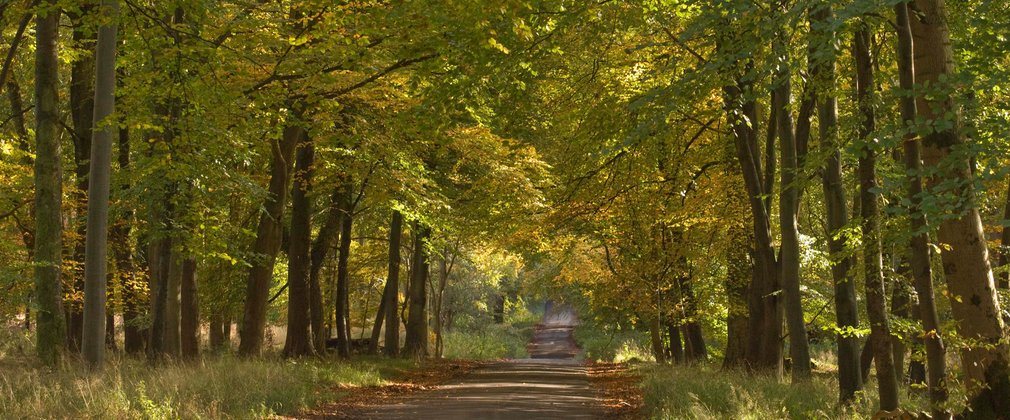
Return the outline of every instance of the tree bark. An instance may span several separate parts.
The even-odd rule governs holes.
[[[341,213],[339,251],[337,271],[337,280],[335,298],[335,310],[336,314],[335,323],[337,330],[337,347],[338,355],[345,358],[350,356],[350,335],[348,327],[350,320],[348,316],[349,294],[349,257],[353,224],[353,190],[351,180],[347,179],[344,184],[340,204]]]
[[[379,339],[381,338],[382,328],[385,318],[386,306],[388,299],[388,294],[391,293],[389,281],[387,280],[380,295],[379,303],[371,332],[368,349],[368,353],[373,355],[378,353],[378,347]]]
[[[822,173],[822,184],[825,200],[825,208],[827,215],[828,245],[835,296],[836,322],[839,332],[836,336],[839,385],[839,401],[843,404],[850,402],[863,387],[862,377],[860,373],[859,341],[855,331],[859,324],[859,319],[854,276],[851,270],[852,260],[845,255],[845,240],[841,235],[842,231],[848,224],[848,211],[843,180],[841,155],[837,137],[838,105],[834,94],[836,73],[835,66],[835,33],[827,26],[833,15],[830,4],[824,3],[811,10],[811,29],[819,38],[813,41],[818,49],[827,48],[830,54],[821,54],[825,59],[815,60],[811,69],[811,76],[817,88],[819,131],[822,150],[829,151],[826,163]]]
[[[735,84],[725,87],[725,108],[732,125],[738,160],[750,203],[754,235],[755,268],[748,305],[750,316],[749,330],[756,333],[751,334],[748,346],[748,363],[750,368],[756,371],[767,371],[779,378],[782,374],[782,347],[779,338],[781,334],[781,302],[777,291],[779,287],[779,274],[772,241],[770,217],[763,198],[766,194],[761,174],[760,158],[757,153],[757,131],[751,123],[757,120],[755,100],[745,97],[752,89],[752,83],[738,80]]]
[[[225,323],[225,317],[219,313],[215,313],[210,316],[209,329],[209,345],[212,352],[220,352],[226,349],[228,344]]]
[[[798,171],[797,151],[793,121],[790,110],[792,99],[789,66],[783,61],[777,71],[776,103],[773,105],[779,115],[777,126],[781,149],[779,208],[781,236],[780,264],[782,271],[782,283],[786,300],[785,310],[789,337],[789,345],[792,362],[792,382],[807,381],[811,377],[809,348],[804,320],[800,289],[800,260],[799,237],[797,222],[799,188],[796,178]],[[779,41],[782,60],[787,60],[783,41]]]
[[[864,25],[856,32],[853,47],[853,53],[856,62],[858,103],[862,121],[858,131],[863,145],[859,160],[859,172],[865,284],[868,316],[871,324],[871,340],[877,377],[880,400],[879,410],[891,411],[898,408],[898,385],[891,345],[891,339],[884,292],[883,266],[879,222],[879,215],[875,166],[875,151],[870,138],[875,130],[874,114],[871,96],[874,88],[872,61],[869,48],[870,42],[869,29]]]
[[[269,195],[264,204],[264,211],[261,215],[253,250],[257,256],[249,270],[242,327],[240,331],[240,342],[239,353],[247,357],[259,355],[262,349],[266,322],[267,302],[276,256],[281,244],[281,224],[286,203],[294,148],[303,132],[301,128],[294,125],[285,126],[281,139],[271,142],[272,157],[271,162],[271,175],[268,191]]]
[[[311,217],[312,209],[310,195],[313,181],[314,147],[312,139],[304,132],[299,135],[299,143],[296,149],[294,180],[291,195],[291,237],[288,255],[288,325],[283,353],[285,357],[298,357],[315,354],[313,342],[310,335],[311,319],[310,309],[311,305],[310,265]]]
[[[72,137],[74,149],[75,188],[72,195],[75,215],[72,219],[76,227],[77,238],[74,242],[72,258],[75,264],[72,266],[74,295],[82,295],[84,290],[87,226],[82,217],[86,212],[89,192],[89,176],[93,133],[95,96],[95,76],[96,64],[95,59],[96,33],[90,29],[85,21],[94,12],[95,4],[84,3],[77,11],[70,12],[73,29],[72,38],[76,47],[87,52],[76,59],[71,66],[71,76],[69,93],[71,120],[73,124]],[[83,321],[83,302],[76,300],[67,301],[67,317],[68,349],[72,352],[80,352],[82,347]]]
[[[169,254],[164,256],[163,263],[168,260],[167,279],[165,301],[164,333],[163,349],[166,354],[174,358],[181,356],[181,290],[183,274],[183,257],[179,248],[174,242]]]
[[[141,292],[135,273],[136,268],[130,241],[130,235],[135,212],[131,209],[127,209],[122,216],[121,221],[113,226],[111,234],[116,263],[117,276],[120,282],[123,304],[124,344],[124,351],[129,354],[137,354],[143,352],[146,344],[143,330],[139,323],[143,313],[141,298]],[[125,173],[130,168],[130,140],[128,128],[121,128],[119,134],[118,164],[121,172]],[[120,191],[127,192],[130,188],[129,176],[121,176]]]
[[[443,319],[443,312],[444,294],[448,279],[455,262],[455,254],[450,258],[451,249],[446,249],[439,262],[439,274],[437,290],[434,291],[434,309],[433,313],[435,336],[435,356],[441,359],[443,352],[443,330],[444,326]]]
[[[152,308],[151,307],[152,321],[149,333],[148,359],[153,363],[160,361],[165,356],[166,300],[169,292],[168,283],[173,242],[167,232],[162,232],[163,237],[153,241],[149,252]],[[166,200],[168,205],[162,211],[171,214],[172,210],[170,200]],[[161,215],[158,217],[168,219],[168,216]],[[169,230],[171,226],[167,226],[165,230]]]
[[[198,295],[197,263],[195,258],[191,256],[182,259],[180,306],[180,345],[182,358],[190,360],[198,359],[200,355],[200,319]]]
[[[63,312],[63,296],[61,288],[62,244],[62,177],[59,104],[59,76],[58,39],[59,11],[54,0],[44,0],[48,12],[39,12],[36,18],[35,78],[36,156],[34,167],[35,195],[35,215],[34,270],[35,292],[38,307],[37,314],[36,352],[42,362],[54,367],[58,362],[66,340],[66,330]]]
[[[972,404],[977,415],[1010,413],[1010,376],[1008,372],[1008,346],[993,276],[990,268],[987,245],[972,186],[973,176],[969,158],[958,152],[964,142],[960,126],[960,116],[951,95],[917,95],[917,113],[926,121],[943,121],[921,140],[921,151],[924,167],[939,169],[938,174],[928,178],[930,188],[940,189],[953,182],[954,186],[944,193],[957,197],[957,202],[948,209],[950,216],[941,221],[936,239],[945,246],[941,254],[952,312],[960,336],[968,340],[975,340],[976,344],[961,350],[961,359],[970,392],[976,397]],[[910,21],[912,35],[915,40],[914,69],[915,82],[920,85],[929,84],[930,89],[953,89],[952,82],[943,79],[955,76],[946,9],[944,0],[917,0],[913,3],[918,12]]]
[[[730,233],[733,243],[727,253],[727,275],[725,287],[727,292],[727,340],[723,363],[723,369],[737,368],[746,366],[746,347],[748,340],[748,310],[747,306],[748,284],[753,268],[748,252],[748,244],[751,242],[744,227],[740,225],[739,229],[734,228]]]
[[[671,362],[678,364],[685,362],[685,350],[683,345],[679,326],[672,320],[668,320],[667,327],[670,343]]]
[[[426,312],[427,294],[426,289],[429,267],[427,243],[431,230],[416,221],[413,223],[414,239],[414,250],[410,282],[408,287],[409,309],[407,317],[406,336],[402,356],[419,358],[428,356],[428,329]]]
[[[402,216],[399,211],[393,210],[390,225],[387,276],[387,283],[390,293],[386,296],[385,317],[386,329],[384,342],[385,346],[384,352],[387,356],[394,357],[399,354],[399,295],[400,245],[402,233]]]
[[[310,248],[310,261],[309,284],[310,298],[309,303],[311,327],[314,345],[317,353],[325,353],[325,344],[329,331],[324,325],[324,320],[327,316],[323,305],[320,276],[323,265],[335,239],[339,234],[341,212],[340,205],[341,189],[337,188],[332,192],[326,218]]]
[[[661,322],[659,316],[655,316],[650,320],[649,327],[652,349],[656,363],[661,364],[666,363],[665,350],[662,339]]]
[[[115,111],[117,23],[119,5],[117,0],[102,0],[101,5],[103,14],[109,20],[99,28],[97,40],[95,92],[93,126],[98,128],[91,143],[85,269],[85,301],[83,317],[83,331],[82,352],[85,360],[91,369],[99,370],[103,367],[106,344],[106,309],[108,273],[108,222],[111,179],[112,142],[118,126],[112,121],[108,121]]]

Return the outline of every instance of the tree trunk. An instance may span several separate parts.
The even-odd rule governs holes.
[[[810,377],[810,357],[800,291],[800,260],[799,237],[797,222],[799,188],[796,178],[798,170],[797,150],[792,116],[789,108],[792,101],[790,73],[787,63],[781,63],[777,72],[778,84],[776,91],[776,103],[772,104],[778,113],[778,134],[780,138],[781,159],[779,205],[781,240],[780,260],[782,272],[782,283],[786,298],[785,313],[789,333],[790,353],[792,361],[792,382],[807,381]],[[780,45],[780,57],[785,60],[785,45]]]
[[[723,363],[723,369],[737,368],[746,366],[746,344],[748,340],[748,314],[747,301],[749,277],[753,270],[748,253],[748,246],[750,241],[745,230],[742,225],[739,229],[734,228],[730,233],[733,243],[727,253],[727,273],[726,284],[728,313],[727,318],[727,340]]]
[[[653,353],[656,363],[661,364],[666,363],[665,352],[663,344],[661,328],[661,322],[659,316],[655,316],[650,321],[649,327],[651,342]]]
[[[697,307],[697,299],[693,291],[692,281],[690,277],[685,276],[678,279],[678,286],[683,297],[682,306],[683,310],[684,320],[682,325],[684,342],[685,358],[687,362],[706,361],[708,357],[707,348],[705,344],[700,325],[697,321],[699,315]],[[687,263],[685,258],[683,264]]]
[[[749,367],[756,371],[768,371],[778,378],[782,373],[781,321],[778,289],[778,273],[772,241],[770,218],[763,198],[766,194],[761,174],[760,158],[757,152],[757,132],[752,122],[757,120],[756,103],[751,99],[745,99],[744,93],[752,90],[751,82],[737,80],[735,84],[724,87],[724,106],[727,117],[732,125],[737,156],[750,204],[754,236],[755,267],[748,304],[750,317],[748,328],[751,332],[747,350]]]
[[[685,362],[685,353],[679,326],[671,320],[668,320],[667,325],[668,333],[670,341],[670,346],[671,362],[679,364]]]
[[[312,209],[310,196],[312,190],[314,157],[314,142],[302,131],[296,150],[294,180],[291,195],[292,206],[291,211],[290,246],[288,252],[288,300],[287,311],[288,321],[285,344],[283,352],[285,357],[298,357],[314,354],[313,341],[310,336],[311,320],[310,308],[311,304],[310,266],[311,218]]]
[[[25,110],[20,87],[14,80],[7,82],[7,90],[10,108],[12,113],[12,120],[16,136],[17,145],[23,154],[21,161],[24,168],[31,167],[34,163],[31,153],[31,146],[27,127],[24,115]],[[22,227],[18,223],[22,239],[26,249],[26,253],[29,261],[34,261],[34,231],[28,228]],[[28,290],[25,302],[24,313],[25,317],[23,323],[26,332],[30,332],[32,328],[32,292]],[[31,21],[32,15],[26,14],[20,27],[26,28]],[[34,214],[34,208],[30,207],[29,212]],[[20,44],[20,37],[14,42]],[[0,75],[1,82],[4,75]]]
[[[240,330],[241,339],[239,353],[244,356],[258,356],[262,349],[266,319],[267,302],[276,256],[281,244],[281,228],[291,172],[292,157],[295,146],[304,132],[302,128],[291,125],[285,128],[281,139],[271,143],[272,154],[271,165],[271,176],[268,190],[269,196],[265,201],[257,230],[257,236],[252,250],[259,257],[254,259],[249,271],[242,328]]]
[[[198,359],[200,355],[199,347],[200,339],[200,321],[198,295],[197,263],[194,257],[185,257],[182,262],[180,305],[180,345],[182,358],[192,360]]]
[[[165,237],[155,240],[152,245],[150,250],[152,315],[152,324],[150,330],[148,353],[148,359],[152,362],[157,362],[161,360],[166,352],[165,345],[166,315],[167,311],[166,302],[169,291],[169,284],[168,280],[171,260],[173,239],[164,232]],[[170,203],[164,211],[170,214],[172,210]]]
[[[388,298],[387,295],[391,293],[389,281],[387,280],[380,295],[379,303],[371,332],[368,350],[368,354],[378,354],[378,344],[381,336],[382,328],[385,318],[386,306]]]
[[[35,259],[34,275],[37,312],[36,352],[43,363],[54,367],[58,362],[66,339],[66,333],[63,312],[63,296],[61,288],[62,246],[62,172],[60,143],[58,30],[60,12],[54,0],[44,0],[48,12],[39,12],[36,19],[35,75],[36,155],[34,167],[35,195],[35,238],[33,254]]]
[[[84,3],[78,10],[70,12],[73,29],[72,38],[76,47],[87,52],[76,58],[71,67],[71,76],[69,93],[71,120],[73,124],[72,137],[74,148],[74,156],[75,188],[72,192],[75,216],[71,219],[76,227],[77,238],[74,242],[73,255],[73,290],[75,295],[82,296],[84,288],[87,226],[82,217],[86,212],[88,198],[90,162],[92,145],[95,92],[95,73],[96,67],[95,56],[92,52],[96,50],[96,34],[85,21],[92,18],[96,5]],[[75,352],[81,352],[83,328],[83,302],[77,300],[67,301],[67,316],[68,350]]]
[[[390,293],[386,295],[385,318],[386,329],[384,342],[385,346],[384,352],[387,356],[394,357],[399,354],[399,295],[400,245],[402,233],[402,216],[399,211],[393,210],[390,224],[387,278],[387,283]]]
[[[165,353],[177,359],[181,354],[181,289],[183,274],[183,258],[177,245],[170,249],[170,255],[166,255],[162,262],[167,260],[169,264],[166,289],[167,293],[165,298],[164,337],[163,348]]]
[[[912,312],[911,314],[912,296],[904,283],[904,278],[900,275],[891,282],[891,313],[893,318],[907,322],[912,322]],[[908,347],[905,341],[907,337],[899,331],[892,333],[891,337],[892,355],[894,359],[894,367],[897,378],[900,383],[905,383],[906,377],[904,376],[905,368],[905,357]]]
[[[837,136],[838,105],[834,94],[835,80],[835,33],[825,27],[832,18],[831,6],[825,3],[811,10],[811,29],[817,32],[812,51],[827,48],[830,54],[819,54],[827,58],[813,61],[811,72],[814,85],[822,88],[817,91],[819,106],[818,114],[820,139],[822,149],[829,152],[822,176],[822,184],[825,200],[825,209],[827,214],[828,244],[835,295],[836,323],[841,333],[836,334],[839,384],[839,399],[842,404],[850,402],[863,387],[862,378],[860,374],[859,342],[855,332],[859,323],[854,277],[851,271],[851,259],[845,256],[845,238],[839,234],[848,224],[848,213],[843,180],[841,157]]]
[[[325,353],[325,343],[330,331],[324,325],[324,320],[327,316],[324,308],[322,295],[320,278],[322,267],[335,239],[339,234],[341,212],[340,205],[341,190],[338,188],[333,191],[325,220],[310,248],[309,297],[310,318],[314,347],[318,353]]]
[[[335,325],[337,329],[337,347],[338,355],[345,358],[350,356],[350,335],[348,327],[350,320],[348,315],[349,295],[349,271],[348,267],[353,223],[353,190],[351,180],[347,179],[344,183],[340,206],[341,210],[339,250],[337,272],[337,279],[335,299]]]
[[[141,291],[135,273],[136,268],[130,241],[130,235],[135,212],[131,209],[127,209],[122,216],[121,221],[115,224],[111,233],[116,263],[117,274],[122,292],[123,308],[124,340],[124,351],[129,354],[138,354],[144,351],[145,341],[143,330],[139,324],[143,314],[141,298]],[[118,164],[121,172],[125,173],[130,167],[130,151],[129,130],[121,127],[119,134]],[[130,188],[129,176],[123,176],[120,191],[127,192]]]
[[[987,245],[974,195],[970,158],[958,152],[964,142],[960,127],[960,117],[953,101],[953,86],[951,81],[942,79],[955,76],[946,8],[943,0],[916,0],[914,4],[917,12],[910,21],[913,38],[917,41],[914,51],[914,77],[917,84],[929,84],[930,89],[952,89],[951,94],[924,96],[917,96],[917,116],[927,121],[944,121],[921,140],[921,152],[924,166],[940,170],[927,181],[931,188],[950,188],[942,193],[957,196],[957,202],[946,212],[955,216],[944,218],[940,224],[937,238],[944,246],[941,256],[952,311],[960,337],[979,343],[961,351],[961,359],[970,392],[977,397],[972,404],[976,416],[1010,412],[1010,378],[1007,371],[1008,348],[993,276],[990,268]]]
[[[438,287],[434,294],[434,309],[433,314],[435,334],[435,356],[441,359],[443,348],[443,312],[444,294],[448,279],[455,261],[455,255],[450,259],[449,255],[452,250],[446,249],[440,260]]]
[[[106,309],[108,273],[108,220],[113,136],[117,131],[117,125],[107,119],[115,112],[116,59],[118,0],[102,0],[101,5],[104,15],[110,20],[99,28],[96,57],[96,75],[93,126],[99,127],[91,143],[85,269],[85,301],[83,319],[82,353],[87,364],[93,369],[99,370],[103,367],[106,342]]]
[[[429,267],[427,244],[431,229],[423,226],[415,220],[414,225],[414,250],[410,283],[408,288],[409,304],[409,309],[407,317],[406,336],[403,352],[404,357],[426,357],[428,353],[428,329],[426,313],[427,294],[426,289]]]
[[[853,53],[856,61],[858,101],[862,121],[859,129],[860,141],[863,145],[859,160],[859,172],[865,284],[868,316],[871,324],[871,339],[880,397],[880,410],[891,411],[898,408],[898,386],[890,340],[890,330],[887,317],[886,300],[884,293],[883,268],[879,222],[879,216],[875,167],[875,151],[870,138],[875,130],[874,112],[871,98],[873,87],[872,61],[869,48],[870,42],[869,30],[864,24],[856,33],[854,42]]]
[[[220,352],[227,348],[227,339],[225,322],[225,317],[219,313],[215,313],[210,316],[209,329],[209,345],[212,352]]]

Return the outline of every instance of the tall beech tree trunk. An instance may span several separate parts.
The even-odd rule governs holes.
[[[443,332],[444,334],[443,309],[445,291],[449,277],[455,264],[455,253],[450,258],[451,250],[446,248],[439,262],[439,273],[437,289],[433,291],[434,303],[433,317],[435,337],[435,357],[441,358],[443,350]]]
[[[101,4],[103,15],[109,20],[98,29],[94,114],[94,126],[98,128],[91,143],[86,247],[82,353],[87,364],[93,369],[103,368],[106,341],[106,311],[108,272],[108,224],[111,177],[112,143],[118,126],[108,119],[115,112],[116,59],[118,0],[103,0]]]
[[[165,303],[164,334],[163,348],[165,353],[174,358],[181,356],[181,289],[183,274],[183,258],[180,244],[173,246],[169,254],[164,256],[163,262],[167,260],[169,266],[167,272]]]
[[[948,95],[917,95],[917,112],[925,121],[945,121],[921,140],[921,153],[924,167],[939,169],[939,174],[927,179],[931,188],[945,188],[955,182],[950,192],[959,199],[951,215],[940,222],[937,238],[944,246],[941,255],[952,311],[960,336],[968,340],[976,340],[977,344],[961,349],[961,360],[971,393],[975,398],[972,404],[974,415],[996,415],[1010,412],[1010,375],[1008,371],[1008,346],[993,276],[989,262],[987,244],[974,195],[970,158],[958,152],[964,142],[960,126],[960,116],[954,102],[953,93]],[[956,78],[944,0],[916,0],[914,17],[910,19],[912,36],[916,42],[914,48],[914,74],[916,85],[928,84],[931,89],[955,89],[947,78]]]
[[[77,48],[84,51],[71,66],[71,75],[69,93],[71,120],[73,124],[72,137],[74,148],[74,158],[75,188],[73,192],[75,222],[77,238],[74,242],[72,258],[74,262],[72,287],[76,294],[81,295],[84,289],[87,227],[84,217],[87,207],[89,183],[88,179],[92,146],[95,92],[95,73],[96,67],[95,56],[92,52],[96,50],[96,32],[91,29],[89,20],[94,12],[96,4],[83,3],[78,10],[70,12],[73,30],[72,39]],[[83,328],[83,302],[70,300],[67,304],[67,317],[68,349],[73,352],[81,352]]]
[[[873,352],[878,384],[880,402],[879,406],[880,410],[892,411],[898,408],[898,385],[892,352],[891,339],[884,292],[883,263],[882,258],[875,163],[876,152],[870,138],[875,130],[875,121],[871,95],[874,88],[872,60],[870,53],[870,35],[869,30],[864,23],[856,32],[853,47],[857,73],[857,92],[860,115],[862,120],[859,129],[860,142],[863,144],[859,159],[860,204],[866,298],[871,330],[870,345]]]
[[[304,132],[301,127],[290,125],[285,127],[281,139],[271,142],[272,157],[271,162],[271,176],[268,189],[269,196],[265,201],[257,230],[257,236],[252,250],[258,257],[254,259],[249,271],[242,328],[240,330],[240,340],[239,353],[246,357],[259,355],[262,349],[266,324],[267,301],[276,257],[281,245],[281,227],[288,194],[288,186],[291,175],[291,165],[295,146]]]
[[[57,364],[66,341],[66,329],[63,311],[63,297],[61,284],[62,248],[62,181],[61,146],[60,142],[58,33],[60,12],[54,0],[44,0],[45,10],[37,14],[36,24],[35,79],[36,156],[34,165],[35,205],[34,279],[37,304],[37,315],[36,352],[42,362],[52,367]]]
[[[429,264],[429,257],[427,241],[430,236],[431,230],[416,221],[413,223],[414,239],[414,246],[413,259],[408,294],[408,304],[409,308],[406,327],[406,336],[403,351],[403,357],[426,357],[428,353],[428,330],[426,309],[427,297],[426,287],[428,282]]]
[[[663,343],[660,317],[657,315],[650,320],[649,327],[650,336],[653,353],[656,363],[661,364],[666,363],[665,350]]]
[[[197,263],[195,258],[191,256],[186,256],[181,263],[180,302],[180,352],[183,359],[192,360],[198,359],[200,355],[200,317],[198,295]]]
[[[778,47],[783,61],[777,72],[776,103],[772,104],[779,114],[777,125],[781,151],[779,207],[781,236],[781,247],[780,260],[782,272],[782,283],[786,299],[785,311],[789,337],[789,345],[792,362],[792,382],[807,381],[810,377],[810,357],[800,291],[800,260],[799,237],[797,222],[799,187],[796,181],[798,170],[797,149],[792,116],[789,108],[792,101],[790,73],[783,44]]]
[[[166,314],[166,297],[169,292],[168,281],[173,243],[172,239],[168,234],[171,228],[170,224],[163,229],[162,237],[153,241],[149,252],[152,308],[151,307],[152,321],[149,333],[148,359],[153,363],[161,360],[166,352],[165,346]],[[170,200],[165,199],[166,205],[162,212],[169,214],[173,211]],[[170,218],[165,215],[160,215],[157,217],[166,221]]]
[[[749,332],[747,328],[748,324],[747,296],[749,280],[753,270],[748,251],[750,240],[743,225],[738,228],[733,228],[730,233],[733,243],[727,251],[726,263],[727,271],[725,286],[727,293],[727,340],[723,363],[723,368],[737,368],[746,366],[746,348]]]
[[[314,160],[314,147],[312,139],[303,131],[296,147],[295,158],[294,180],[291,195],[291,236],[288,254],[288,321],[286,337],[283,353],[285,357],[298,357],[314,354],[313,340],[310,335],[311,319],[310,309],[311,305],[311,289],[309,276],[311,268],[310,252],[311,232],[311,200],[309,196],[311,192]]]
[[[400,245],[402,234],[402,215],[399,211],[394,210],[391,217],[389,237],[387,283],[390,293],[386,295],[385,318],[386,329],[384,341],[385,347],[384,352],[387,356],[394,357],[399,354],[399,295]]]
[[[782,327],[779,294],[775,293],[779,287],[779,274],[772,241],[770,217],[763,198],[766,194],[761,173],[761,162],[757,144],[757,132],[752,122],[757,121],[757,113],[755,101],[748,97],[752,89],[752,82],[738,80],[733,84],[724,88],[724,106],[727,117],[732,125],[737,157],[749,199],[752,214],[755,266],[748,305],[750,315],[748,328],[751,332],[748,345],[748,364],[752,370],[770,372],[777,377],[782,376],[782,348],[780,340]]]
[[[831,269],[835,295],[836,325],[842,333],[836,334],[840,403],[849,403],[863,387],[862,377],[860,373],[859,341],[855,331],[859,324],[859,319],[854,276],[851,270],[852,260],[845,255],[845,240],[840,233],[848,224],[848,211],[843,180],[841,156],[837,132],[838,110],[837,99],[834,94],[836,73],[835,33],[827,26],[833,15],[830,4],[823,3],[811,10],[811,30],[817,34],[812,49],[816,49],[824,59],[814,61],[811,70],[814,85],[822,88],[817,93],[819,102],[818,113],[820,141],[823,149],[829,151],[822,175],[822,181],[827,217],[829,255],[832,262]]]
[[[225,318],[221,313],[214,313],[210,316],[209,327],[209,345],[212,352],[220,352],[227,349],[228,340],[228,336],[226,335]]]
[[[339,250],[337,270],[337,280],[335,298],[335,325],[337,329],[337,347],[338,355],[345,358],[350,356],[350,335],[348,327],[350,320],[348,316],[349,294],[349,271],[348,267],[353,223],[353,185],[350,179],[346,179],[342,188],[340,203],[341,212]]]
[[[116,266],[116,275],[122,292],[123,308],[124,342],[124,351],[129,354],[138,354],[143,352],[146,344],[144,331],[139,324],[143,313],[143,304],[141,300],[141,292],[136,275],[136,268],[130,240],[130,236],[135,215],[133,209],[129,208],[124,210],[119,221],[115,223],[110,233]],[[130,131],[126,128],[120,128],[119,135],[118,164],[121,174],[125,174],[130,168]],[[129,176],[120,176],[120,202],[124,201],[123,195],[131,188]]]
[[[327,316],[324,309],[320,277],[323,265],[335,239],[339,234],[341,215],[340,203],[341,189],[337,188],[332,192],[326,218],[310,248],[309,296],[310,323],[313,336],[314,347],[318,353],[325,353],[325,343],[329,333],[328,329],[324,326],[324,321]]]
[[[378,353],[379,338],[381,338],[382,328],[385,318],[386,307],[388,299],[387,295],[391,293],[389,281],[387,280],[380,295],[379,303],[374,320],[368,344],[368,353],[373,355]]]
[[[683,345],[679,326],[673,320],[669,320],[666,322],[670,343],[670,347],[671,363],[675,363],[679,364],[685,362],[685,350]]]
[[[700,325],[697,321],[699,314],[697,300],[693,290],[692,279],[688,276],[682,276],[677,281],[682,298],[682,304],[684,319],[682,326],[683,330],[685,358],[688,362],[703,361],[708,360],[708,353]],[[686,265],[687,262],[685,258],[681,263]]]

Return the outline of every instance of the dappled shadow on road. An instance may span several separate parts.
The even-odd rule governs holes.
[[[526,362],[502,362],[476,371],[461,380],[440,386],[431,391],[415,394],[410,398],[384,405],[362,409],[351,416],[357,418],[392,419],[532,419],[555,418],[577,419],[600,418],[604,414],[599,399],[588,383],[586,368],[580,365],[552,363],[546,364]]]

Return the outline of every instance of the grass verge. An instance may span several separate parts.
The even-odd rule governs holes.
[[[188,364],[171,364],[154,368],[139,360],[127,359],[114,360],[100,373],[89,373],[77,364],[71,363],[54,370],[32,367],[28,360],[18,363],[8,359],[0,368],[0,418],[261,418],[279,414],[294,413],[339,399],[348,394],[351,388],[383,385],[419,367],[415,362],[397,359],[361,358],[349,362],[326,359],[284,360],[273,358],[246,360],[230,356],[208,356],[203,362]]]
[[[796,386],[765,376],[753,376],[741,371],[726,371],[712,365],[682,366],[660,366],[653,364],[641,364],[636,369],[641,378],[641,385],[646,407],[645,412],[650,418],[674,419],[864,419],[872,417],[877,406],[876,383],[872,380],[852,406],[843,409],[837,406],[837,382],[831,373],[817,372],[809,383]],[[920,411],[927,405],[923,395],[902,392],[902,408],[913,412]]]

